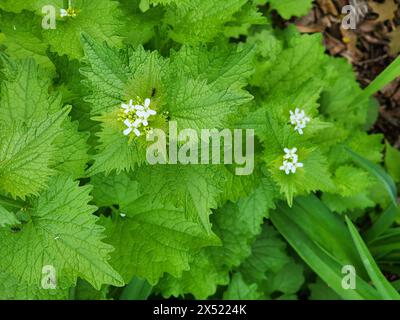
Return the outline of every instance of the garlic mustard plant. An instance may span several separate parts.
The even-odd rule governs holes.
[[[400,299],[391,281],[400,278],[400,228],[396,216],[398,192],[400,153],[379,135],[369,132],[380,107],[371,94],[400,74],[398,59],[363,91],[351,66],[346,59],[330,56],[319,33],[303,34],[290,22],[294,16],[308,14],[316,0],[0,0],[0,300],[110,299],[169,298],[272,300],[277,299]],[[342,265],[353,265],[356,285],[354,290],[344,290]],[[276,26],[277,14],[289,21]]]

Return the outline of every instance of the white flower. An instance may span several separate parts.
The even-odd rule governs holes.
[[[122,217],[126,217],[126,214],[121,212],[120,215]]]
[[[149,125],[148,124],[147,118],[148,119],[150,115],[145,111],[140,111],[142,110],[138,111],[137,110],[136,114],[138,117],[137,121],[139,121],[145,126]]]
[[[155,115],[156,115],[156,111],[151,109],[150,110],[150,106],[151,100],[148,98],[146,98],[144,104],[144,106],[142,106],[142,109],[138,109],[138,110],[136,113],[136,114],[144,126],[148,126],[148,122],[147,120],[150,116]]]
[[[130,120],[129,119],[125,119],[124,123],[127,127],[128,128],[123,131],[124,135],[129,135],[132,131],[134,132],[136,136],[140,136],[141,134],[137,127],[138,126],[134,126],[134,123],[130,122]]]
[[[290,121],[292,125],[296,125],[295,126],[294,130],[299,132],[300,136],[301,135],[303,134],[303,130],[306,126],[309,121],[310,123],[310,118],[305,115],[305,111],[298,108],[296,108],[295,111],[296,112],[290,111]]]
[[[65,17],[68,16],[68,13],[66,9],[60,9],[60,15],[61,17]]]
[[[288,175],[291,173],[296,173],[297,168],[301,168],[303,167],[303,163],[298,162],[297,148],[287,149],[289,148],[284,148],[285,155],[284,156],[283,164],[280,168],[281,171],[286,171],[284,172]]]
[[[150,110],[150,105],[151,101],[148,97],[147,99],[146,97],[144,105],[144,109],[149,117],[151,115],[156,115],[156,111],[151,109]]]
[[[133,101],[132,98],[129,102],[129,104],[122,103],[120,107],[124,109],[124,113],[127,114],[132,111],[139,110],[144,110],[144,107],[140,105],[133,105]]]
[[[281,171],[285,171],[285,172],[287,175],[291,173],[289,172],[295,173],[296,171],[296,169],[292,162],[287,162],[289,161],[285,160],[284,159],[283,164],[280,168]]]
[[[285,156],[284,154],[284,159],[288,159],[292,161],[292,162],[296,162],[298,161],[297,148],[287,149],[289,148],[284,148]]]
[[[133,131],[137,137],[141,135],[141,131],[139,130],[141,126],[147,127],[150,123],[148,121],[149,117],[157,114],[155,110],[150,109],[151,100],[147,97],[144,101],[143,105],[139,104],[135,106],[133,100],[130,100],[128,104],[124,103],[121,103],[121,108],[125,110],[122,115],[118,118],[123,121],[127,128],[123,131],[124,135],[129,135]],[[146,133],[147,131],[152,128],[145,128]],[[140,100],[139,96],[138,98],[139,102]]]
[[[133,102],[132,98],[129,102],[129,104],[122,103],[121,106],[122,109],[123,107],[125,114],[126,114],[133,110],[134,110]]]

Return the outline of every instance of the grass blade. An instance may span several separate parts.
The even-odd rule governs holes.
[[[379,236],[385,232],[392,225],[399,213],[399,207],[392,204],[389,208],[384,211],[384,212],[373,225],[365,234],[365,238],[368,243],[372,242],[373,241]]]
[[[380,297],[376,289],[371,286],[358,275],[356,277],[357,288],[353,290],[347,290],[342,287],[343,274],[341,272],[343,266],[347,264],[353,264],[352,261],[343,260],[330,254],[323,248],[309,235],[298,225],[294,221],[296,218],[298,205],[295,203],[291,209],[284,205],[279,205],[277,210],[270,212],[270,217],[274,225],[304,261],[339,295],[344,299],[355,300],[370,300],[379,299]],[[336,238],[339,239],[342,235],[338,234]]]
[[[358,95],[354,101],[360,101],[365,99],[371,96],[383,88],[397,77],[400,77],[400,55],[380,74],[366,87],[360,95]]]
[[[352,236],[354,244],[355,244],[366,269],[371,279],[378,291],[381,295],[383,299],[388,300],[399,300],[400,296],[399,294],[383,275],[372,256],[357,230],[349,218],[346,215],[346,221],[348,225],[349,230]]]

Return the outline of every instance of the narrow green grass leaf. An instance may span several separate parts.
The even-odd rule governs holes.
[[[400,55],[380,74],[365,88],[361,94],[354,99],[354,101],[360,101],[365,99],[371,96],[380,90],[396,78],[400,76]]]
[[[358,253],[352,244],[352,239],[342,218],[338,215],[332,213],[314,194],[306,197],[297,197],[295,201],[295,215],[292,214],[291,209],[285,208],[287,215],[292,218],[292,221],[297,225],[316,243],[333,255],[333,254],[342,261],[352,261],[356,268],[362,268],[362,262],[359,258]]]
[[[375,261],[357,230],[349,218],[345,216],[348,227],[361,258],[368,273],[375,286],[383,299],[388,300],[400,300],[400,295],[393,287],[383,275]]]
[[[343,274],[341,273],[342,267],[346,264],[341,262],[329,255],[320,247],[296,225],[283,209],[270,212],[271,220],[278,230],[306,263],[339,295],[344,299],[354,300],[375,299],[379,298],[378,292],[360,277],[357,274],[356,279],[357,287],[353,290],[347,290],[342,287]],[[291,215],[296,217],[296,206],[293,206]]]
[[[383,213],[377,220],[373,225],[365,234],[365,238],[368,243],[372,242],[374,240],[380,235],[382,234],[392,225],[396,218],[399,214],[399,207],[392,204]]]

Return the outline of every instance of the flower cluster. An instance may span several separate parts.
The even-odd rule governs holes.
[[[291,173],[295,173],[297,169],[298,168],[302,168],[304,163],[298,162],[297,148],[290,149],[286,148],[284,150],[285,154],[284,157],[283,164],[280,168],[281,171],[286,171],[284,172],[288,175]]]
[[[141,136],[143,132],[146,133],[150,133],[152,129],[149,127],[149,123],[148,121],[150,117],[156,115],[156,111],[150,108],[151,101],[148,97],[144,101],[139,97],[137,97],[135,102],[131,99],[128,104],[122,103],[121,106],[122,110],[119,115],[118,120],[122,121],[127,127],[123,132],[124,135],[130,135],[132,131],[137,137]]]
[[[71,8],[65,9],[60,9],[60,16],[63,17],[76,17],[77,13],[78,12],[74,9],[70,7]]]
[[[299,132],[298,133],[301,135],[303,134],[303,130],[306,126],[309,121],[310,123],[310,118],[306,116],[304,110],[301,110],[297,108],[296,107],[295,112],[291,111],[290,112],[290,120],[291,124],[295,126],[294,130]]]

